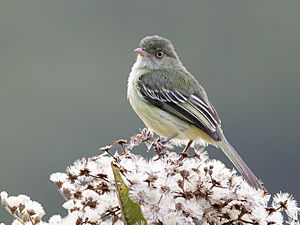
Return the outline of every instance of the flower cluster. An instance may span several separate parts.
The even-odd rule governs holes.
[[[5,191],[1,193],[1,203],[17,220],[13,221],[13,225],[24,224],[72,224],[81,225],[85,224],[116,225],[124,223],[121,214],[121,210],[117,196],[114,177],[111,167],[112,162],[118,167],[130,191],[130,198],[140,205],[144,216],[149,224],[172,225],[217,224],[255,224],[259,225],[286,224],[299,225],[298,219],[299,211],[296,201],[292,196],[286,193],[278,193],[272,198],[266,191],[253,189],[235,171],[227,169],[220,161],[208,159],[207,153],[195,147],[192,157],[183,157],[179,154],[169,151],[165,143],[154,137],[148,130],[144,129],[141,133],[132,137],[128,144],[126,140],[119,140],[112,145],[101,148],[102,153],[97,156],[80,159],[66,169],[66,173],[55,173],[51,175],[50,179],[55,185],[65,200],[63,207],[68,210],[68,214],[65,218],[57,215],[51,217],[47,223],[41,221],[44,212],[42,206],[23,195],[8,197]],[[154,149],[157,154],[149,160],[133,153],[135,147],[144,142],[149,149]],[[121,153],[110,154],[117,146],[121,146]]]
[[[22,195],[8,197],[7,193],[3,191],[0,196],[1,196],[1,203],[5,208],[8,211],[19,221],[24,223],[35,224],[39,224],[41,221],[41,219],[45,213],[42,206],[37,202],[31,200],[28,196]]]

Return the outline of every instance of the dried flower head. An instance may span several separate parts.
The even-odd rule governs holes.
[[[269,194],[261,190],[254,189],[232,170],[226,168],[224,164],[217,160],[210,160],[202,148],[196,145],[194,157],[184,158],[179,154],[168,151],[168,146],[157,138],[145,128],[141,133],[133,136],[125,148],[131,150],[142,143],[146,143],[147,149],[153,148],[157,153],[153,158],[146,159],[127,150],[120,153],[111,154],[112,145],[101,148],[104,153],[96,156],[78,160],[68,167],[65,173],[55,173],[50,176],[51,180],[65,199],[64,208],[68,210],[68,215],[64,217],[56,215],[51,217],[48,223],[41,221],[44,211],[40,204],[23,195],[9,197],[6,192],[1,192],[1,204],[17,219],[12,224],[62,224],[74,224],[78,225],[89,224],[95,225],[116,224],[123,224],[119,202],[117,197],[114,177],[111,168],[111,163],[118,167],[130,191],[130,197],[141,206],[142,211],[149,224],[171,225],[216,224],[254,224],[277,225],[286,223],[294,225],[299,225],[298,219],[299,211],[296,200],[288,193],[277,193],[272,200]],[[113,144],[125,147],[127,141],[120,139]]]

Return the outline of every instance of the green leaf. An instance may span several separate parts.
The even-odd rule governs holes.
[[[120,171],[118,167],[112,163],[111,167],[112,167],[113,172],[115,180],[115,184],[119,201],[120,206],[125,225],[148,225],[148,224],[142,213],[140,206],[140,205],[132,200],[129,195],[129,190],[121,176]]]

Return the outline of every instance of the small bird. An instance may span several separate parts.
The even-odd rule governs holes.
[[[183,153],[187,155],[189,147],[193,142],[206,145],[209,144],[221,149],[251,186],[257,189],[263,189],[262,184],[249,168],[225,137],[221,128],[221,121],[217,112],[209,100],[205,91],[199,83],[187,70],[181,62],[172,44],[168,39],[155,35],[153,36],[148,36],[141,40],[139,47],[134,50],[137,55],[137,59],[133,66],[129,75],[128,82],[127,96],[133,109],[148,128],[160,136],[177,144],[187,144]]]

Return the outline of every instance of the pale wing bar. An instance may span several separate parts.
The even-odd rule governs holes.
[[[210,117],[211,120],[216,124],[221,124],[221,121],[216,111],[212,105],[210,104],[208,104],[201,99],[202,98],[196,95],[197,94],[192,94],[190,97],[192,102],[200,108],[204,110]]]
[[[146,100],[155,105],[186,121],[193,124],[205,132],[215,140],[217,141],[221,140],[221,138],[217,131],[217,128],[220,123],[219,118],[215,111],[211,106],[201,99],[201,97],[194,94],[190,96],[186,96],[178,91],[171,91],[164,88],[152,90],[144,84],[140,85],[140,90],[145,99]]]

